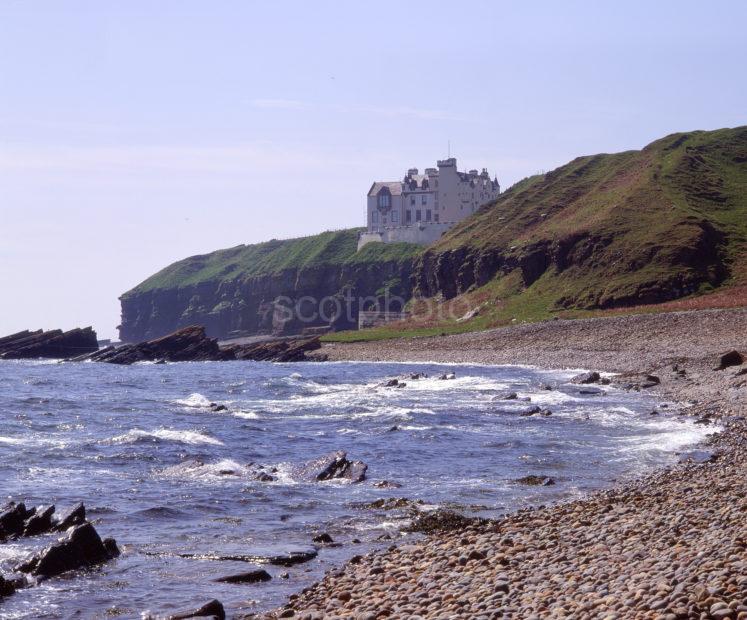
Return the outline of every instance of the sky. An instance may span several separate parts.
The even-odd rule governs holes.
[[[398,180],[409,167],[429,168],[450,149],[461,170],[487,167],[504,188],[528,175],[556,167],[580,155],[638,148],[671,132],[747,125],[747,3],[742,1],[510,2],[368,2],[214,1],[0,0],[0,335],[24,329],[95,326],[101,338],[115,337],[119,316],[119,296],[156,271],[181,258],[231,246],[361,225],[365,222],[365,195],[373,180]]]

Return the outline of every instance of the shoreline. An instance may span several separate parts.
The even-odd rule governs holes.
[[[545,322],[450,336],[367,343],[327,344],[323,350],[331,361],[383,361],[536,365],[548,368],[580,368],[617,373],[618,381],[640,389],[642,377],[653,373],[661,380],[654,393],[684,406],[680,413],[719,423],[724,430],[707,442],[706,462],[680,463],[579,499],[543,507],[518,510],[498,521],[430,535],[423,540],[357,557],[298,594],[292,596],[286,606],[260,616],[267,618],[418,618],[718,618],[747,619],[747,482],[744,473],[747,462],[747,374],[739,374],[741,367],[713,370],[721,353],[731,349],[747,352],[747,308]]]

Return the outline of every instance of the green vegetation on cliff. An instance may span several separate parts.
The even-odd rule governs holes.
[[[267,275],[277,274],[290,269],[307,269],[316,267],[375,264],[379,262],[412,259],[422,248],[412,244],[370,244],[357,253],[358,233],[363,229],[348,229],[337,231],[329,231],[306,237],[283,240],[272,240],[258,244],[242,245],[184,259],[166,267],[123,295],[128,297],[159,289],[171,289],[196,285],[203,283],[229,281]]]

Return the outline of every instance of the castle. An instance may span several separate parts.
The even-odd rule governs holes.
[[[480,206],[498,197],[500,188],[497,178],[490,179],[487,169],[458,172],[455,157],[437,161],[437,168],[426,168],[421,175],[416,167],[408,170],[402,181],[373,183],[367,195],[367,230],[359,235],[358,249],[371,242],[408,242],[426,245],[434,242],[452,226],[474,212]]]

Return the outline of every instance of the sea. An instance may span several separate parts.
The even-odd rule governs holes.
[[[419,537],[403,530],[421,513],[441,509],[494,519],[513,510],[573,499],[673,463],[681,452],[713,432],[677,414],[677,404],[656,402],[652,396],[605,386],[578,386],[569,380],[582,369],[559,371],[523,366],[450,365],[413,363],[284,363],[229,362],[117,365],[47,361],[0,361],[0,501],[25,501],[27,505],[55,504],[59,513],[81,500],[101,537],[114,537],[124,553],[104,565],[48,580],[0,600],[0,618],[160,618],[219,599],[231,617],[272,608],[354,556]],[[368,465],[366,481],[300,481],[294,472],[306,462],[339,449]],[[59,533],[0,543],[0,572],[8,577],[19,562],[57,539]],[[232,584],[215,580],[263,567],[273,578],[262,583]],[[272,556],[315,549],[315,559],[289,567],[265,563]],[[516,481],[529,475],[551,478],[554,484],[531,486]],[[389,498],[408,498],[408,508],[387,510]],[[535,406],[551,410],[552,416],[520,415]],[[314,544],[312,538],[326,532],[335,544]],[[383,387],[391,378],[399,378],[405,387]],[[273,480],[256,480],[260,466]],[[515,400],[503,400],[507,392],[516,392]]]

